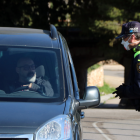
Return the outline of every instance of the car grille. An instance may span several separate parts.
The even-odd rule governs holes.
[[[28,140],[28,138],[0,138],[0,140]]]
[[[33,140],[33,134],[0,134],[0,140]]]

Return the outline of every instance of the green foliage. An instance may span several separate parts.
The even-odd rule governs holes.
[[[126,1],[118,0],[115,1],[111,0],[76,0],[72,0],[70,1],[69,2],[70,8],[74,10],[73,11],[71,14],[72,26],[74,25],[80,27],[81,31],[82,31],[82,35],[91,36],[91,34],[96,38],[98,38],[99,42],[98,47],[102,43],[102,47],[106,45],[106,47],[112,47],[113,45],[114,44],[109,42],[112,41],[114,42],[114,40],[113,40],[119,33],[120,35],[122,24],[127,22],[130,21],[135,20],[140,21],[140,10],[139,6],[140,0],[127,0],[127,3]],[[107,49],[103,51],[108,51]],[[105,45],[103,42],[106,42]]]
[[[52,24],[56,24],[59,26],[63,25],[64,20],[65,22],[66,17],[65,17],[68,12],[68,6],[65,2],[64,0],[48,0],[50,1],[42,0],[11,0],[5,1],[7,0],[1,0],[0,3],[0,26],[19,27],[30,27],[35,28],[48,29],[50,23]]]
[[[127,0],[127,3],[126,1],[118,0],[112,1],[114,0],[70,0],[68,3],[70,11],[72,11],[72,13],[70,13],[70,17],[71,21],[70,26],[79,28],[80,32],[78,37],[85,38],[93,38],[94,41],[95,39],[95,43],[91,45],[96,49],[98,49],[95,53],[100,50],[100,56],[103,56],[105,60],[106,59],[113,59],[121,63],[122,59],[122,55],[125,55],[126,53],[121,44],[120,45],[120,40],[115,41],[115,37],[122,32],[121,31],[122,25],[127,22],[135,20],[140,22],[140,10],[139,6],[140,0]]]
[[[99,64],[94,64],[94,65],[88,68],[88,73],[95,69],[99,68],[101,65]]]
[[[103,95],[113,93],[115,90],[115,88],[111,87],[106,83],[104,81],[104,86],[100,87],[98,87],[99,90],[102,96]],[[105,94],[102,94],[103,93]]]
[[[139,6],[140,0],[129,0],[125,1],[119,0],[114,1],[110,0],[70,0],[66,2],[63,0],[48,0],[50,1],[42,0],[26,0],[22,1],[16,0],[1,0],[0,3],[0,26],[7,26],[26,27],[41,28],[46,29],[49,25],[50,23],[59,26],[67,25],[71,26],[80,27],[82,33],[87,34],[85,35],[90,35],[89,32],[90,31],[95,34],[93,35],[99,37],[100,37],[108,35],[108,38],[115,38],[113,37],[117,35],[116,34],[120,33],[121,25],[125,22],[132,20],[140,20],[140,10]],[[71,24],[67,24],[68,19],[72,21]]]
[[[97,47],[100,51],[100,55],[104,57],[104,59],[109,59],[111,58],[115,60],[120,59],[120,55],[124,53],[124,50],[120,47],[120,43],[121,42],[117,43],[114,38],[121,32],[121,28],[122,24],[129,21],[134,20],[140,21],[140,10],[139,6],[140,0],[129,0],[125,1],[119,0],[114,1],[112,0],[66,0],[67,2],[64,0],[48,0],[50,1],[42,0],[2,0],[0,2],[0,26],[18,27],[34,28],[45,29],[49,29],[49,24],[53,24],[59,27],[66,27],[66,35],[68,35],[68,27],[78,27],[80,34],[70,38],[93,38],[97,44],[91,44],[92,47]]]

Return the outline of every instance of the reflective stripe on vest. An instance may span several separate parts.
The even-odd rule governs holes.
[[[140,51],[138,51],[134,54],[134,58],[138,55],[140,54]]]

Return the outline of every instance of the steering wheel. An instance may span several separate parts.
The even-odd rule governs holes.
[[[23,87],[19,87],[14,90],[14,92],[21,91],[26,89],[30,89],[29,88],[28,86],[21,86]],[[41,95],[46,97],[46,95],[41,91],[43,90],[38,89],[40,90],[35,91]]]
[[[30,88],[27,86],[21,86],[23,87],[19,87],[14,90],[14,92],[19,91],[20,91]]]
[[[21,91],[26,89],[30,89],[29,88],[28,86],[22,86],[24,87],[19,87],[14,90],[14,92]],[[41,90],[37,90],[38,93],[43,96],[47,96],[45,95],[44,94]]]

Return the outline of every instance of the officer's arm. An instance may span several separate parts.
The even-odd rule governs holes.
[[[123,87],[123,91],[124,97],[126,97],[132,99],[140,99],[140,55],[138,55],[135,59],[135,61],[133,67],[134,77],[132,79],[134,80],[131,85],[128,85]]]

